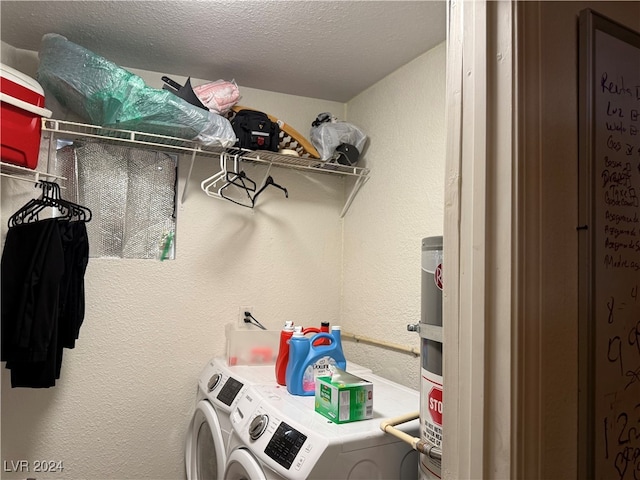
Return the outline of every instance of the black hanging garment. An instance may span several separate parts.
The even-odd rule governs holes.
[[[84,221],[71,221],[66,217],[37,220],[37,214],[31,223],[13,224],[8,230],[1,261],[1,360],[7,362],[6,367],[11,370],[11,387],[24,387],[43,388],[52,387],[60,376],[63,348],[74,348],[84,316],[84,276],[88,262],[88,238]]]

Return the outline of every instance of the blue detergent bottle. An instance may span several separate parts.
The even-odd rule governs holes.
[[[333,326],[330,333],[319,333],[310,338],[306,338],[302,332],[295,332],[289,341],[289,360],[286,372],[286,384],[288,392],[294,395],[310,396],[315,394],[315,380],[316,376],[330,375],[330,367],[334,366],[346,371],[346,360],[342,351],[340,326]],[[326,339],[330,343],[321,345],[314,345],[319,339]]]

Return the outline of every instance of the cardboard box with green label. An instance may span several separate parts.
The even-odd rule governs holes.
[[[373,418],[373,387],[372,383],[342,370],[336,368],[332,368],[333,375],[329,376],[321,376],[316,378],[315,400],[315,410],[333,422],[338,424]]]

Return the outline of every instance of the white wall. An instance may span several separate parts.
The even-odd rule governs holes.
[[[279,328],[286,318],[313,325],[325,319],[335,323],[339,315],[342,222],[339,216],[343,200],[343,181],[329,176],[306,176],[293,171],[272,169],[274,179],[289,189],[289,200],[277,192],[265,193],[258,208],[252,210],[207,197],[199,188],[200,181],[216,172],[217,160],[198,158],[185,203],[178,207],[177,260],[167,262],[91,259],[86,274],[86,317],[75,349],[65,352],[61,378],[56,387],[48,390],[11,389],[8,371],[2,368],[2,459],[63,459],[65,470],[61,478],[182,478],[184,438],[193,407],[197,377],[210,356],[224,353],[224,324],[236,321],[239,305],[253,305],[256,317],[270,328]],[[243,104],[267,110],[304,131],[319,112],[344,109],[342,104],[241,88]],[[2,179],[2,223],[35,192],[30,184]],[[180,194],[184,185],[189,161],[180,159]],[[265,168],[248,166],[247,175],[261,181]],[[160,74],[145,73],[148,84],[160,87]]]
[[[443,177],[426,167],[430,162],[443,165],[443,128],[435,118],[443,119],[443,93],[431,92],[431,83],[444,85],[444,46],[417,59],[349,103],[349,116],[372,137],[366,160],[374,172],[343,221],[338,217],[344,202],[344,181],[326,176],[273,169],[274,179],[289,189],[288,201],[275,194],[264,198],[259,209],[251,210],[205,196],[199,189],[199,182],[216,171],[212,159],[197,159],[185,203],[178,208],[177,260],[167,262],[91,259],[86,276],[86,316],[75,350],[65,351],[62,376],[56,387],[48,390],[11,389],[8,370],[2,368],[2,460],[63,460],[65,469],[57,478],[123,479],[128,478],[171,479],[184,477],[183,448],[200,370],[210,357],[224,352],[224,324],[236,321],[239,305],[253,305],[256,317],[269,327],[277,330],[286,318],[308,326],[326,320],[359,330],[375,322],[373,334],[385,338],[385,332],[403,332],[405,323],[419,320],[420,237],[441,232],[441,208],[435,188],[425,199],[424,188],[431,176]],[[241,88],[242,103],[281,117],[304,134],[317,114],[326,110],[346,119],[344,104]],[[344,344],[348,359],[370,365],[379,373],[398,375],[409,359],[415,379],[397,378],[408,384],[417,384],[417,360],[367,347]],[[28,184],[2,178],[2,223],[34,193]],[[36,64],[34,54],[2,45],[3,60],[34,76]],[[159,87],[161,73],[137,72],[152,86]],[[179,189],[182,194],[189,162],[181,158]],[[397,340],[417,345],[416,335],[398,333]],[[246,167],[249,175],[260,179],[265,167]],[[345,299],[345,315],[341,319],[341,299]],[[18,472],[2,478],[24,478]],[[367,316],[356,314],[361,303]],[[342,292],[343,265],[347,286]],[[420,118],[411,122],[406,119],[415,114]]]
[[[407,332],[406,325],[420,322],[421,238],[443,234],[444,165],[445,153],[445,44],[443,43],[390,75],[347,103],[347,118],[371,136],[365,157],[367,166],[371,169],[370,179],[352,205],[344,227],[344,247],[342,307],[342,321],[346,329],[358,334],[419,349],[419,334]],[[398,382],[417,389],[420,377],[419,359],[407,354],[387,351],[381,356],[379,348],[359,343],[357,347],[346,345],[351,358],[358,363],[370,366],[377,372]]]

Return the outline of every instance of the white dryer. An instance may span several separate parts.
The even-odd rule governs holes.
[[[199,377],[195,409],[188,431],[185,449],[185,463],[188,480],[209,480],[222,479],[226,461],[226,451],[231,431],[229,415],[241,393],[251,384],[272,384],[276,386],[274,365],[240,366],[230,367],[224,357],[215,357],[209,361]]]
[[[250,386],[243,393],[231,414],[233,433],[230,438],[224,480],[339,479],[417,479],[419,455],[409,445],[381,431],[379,425],[382,420],[419,410],[420,397],[418,392],[375,375],[362,375],[373,383],[374,407],[374,419],[336,425],[314,411],[314,398],[290,395],[283,386]],[[419,423],[417,419],[404,425],[401,429],[411,435],[419,437]]]
[[[222,479],[227,459],[226,454],[232,429],[229,415],[249,385],[268,385],[276,387],[275,364],[229,366],[225,357],[214,357],[209,361],[199,377],[195,408],[188,430],[185,448],[185,465],[188,480],[211,480]],[[357,375],[367,374],[372,371],[355,364],[348,364],[348,370]]]

